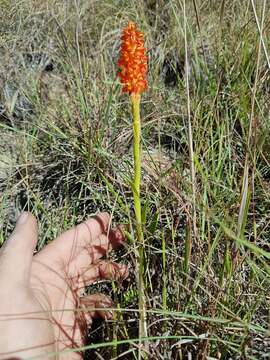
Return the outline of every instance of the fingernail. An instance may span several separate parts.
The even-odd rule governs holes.
[[[26,223],[27,219],[28,219],[28,215],[30,215],[26,212],[23,212],[20,216],[17,222],[18,225],[22,225],[22,224]]]
[[[110,300],[104,300],[98,304],[101,306],[99,307],[104,308],[108,308],[112,307],[112,301]]]

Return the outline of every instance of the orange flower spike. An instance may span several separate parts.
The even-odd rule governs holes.
[[[122,91],[131,94],[139,94],[147,89],[148,86],[146,78],[147,70],[147,61],[146,50],[144,46],[144,40],[143,33],[138,30],[133,22],[129,22],[127,26],[123,30],[121,38],[122,41],[120,53],[120,57],[118,63],[120,70],[118,74],[119,77],[123,86]]]

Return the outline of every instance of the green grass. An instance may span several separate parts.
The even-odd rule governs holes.
[[[155,1],[103,0],[95,2],[85,1],[0,1],[1,8],[0,67],[0,103],[6,108],[0,119],[1,138],[0,143],[0,239],[2,243],[11,231],[18,213],[23,209],[32,211],[39,220],[39,249],[68,227],[102,210],[113,212],[113,223],[130,223],[130,238],[134,236],[135,224],[130,183],[132,176],[132,126],[129,99],[123,94],[116,78],[120,31],[129,19],[136,21],[145,34],[149,57],[149,91],[142,96],[142,141],[144,150],[142,196],[146,258],[146,287],[150,352],[153,359],[263,359],[270,356],[269,311],[270,269],[269,261],[270,217],[270,174],[269,63],[269,22],[270,8],[267,1],[257,1],[254,8],[251,1],[185,1]],[[130,264],[130,278],[118,288],[118,284],[104,284],[102,290],[111,295],[116,303],[115,320],[94,325],[99,329],[90,331],[87,355],[94,359],[136,359],[138,336],[138,295],[135,278],[135,250],[130,239],[127,247],[113,254],[114,258]],[[46,72],[38,61],[29,68],[29,57],[53,59],[53,72]]]

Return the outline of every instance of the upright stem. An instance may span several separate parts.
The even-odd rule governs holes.
[[[145,263],[144,244],[144,238],[142,228],[141,201],[140,195],[141,175],[141,146],[140,142],[141,138],[140,106],[140,94],[131,94],[131,101],[133,120],[133,134],[134,138],[133,143],[134,169],[133,192],[134,204],[136,220],[136,226],[137,238],[139,250],[137,254],[139,263],[138,276],[139,307],[140,315],[139,332],[140,344],[142,343],[141,338],[147,338],[147,326],[145,293],[144,274]],[[146,358],[146,354],[141,352],[141,349],[139,352],[139,360],[141,357]],[[145,346],[147,344],[144,342]]]
[[[187,106],[188,128],[188,145],[189,149],[190,171],[191,175],[192,197],[192,203],[193,225],[193,235],[196,242],[198,241],[197,223],[196,210],[196,174],[194,162],[193,136],[192,132],[191,111],[190,99],[189,78],[189,70],[190,66],[188,56],[188,49],[187,28],[186,5],[186,0],[184,0],[183,4],[184,16],[184,32],[185,54],[185,78],[186,84]]]
[[[140,142],[141,134],[140,111],[140,95],[136,94],[132,94],[131,97],[132,112],[133,118],[133,134],[134,138],[133,143],[134,168],[133,194],[134,198],[135,213],[137,222],[137,230],[139,230],[139,240],[143,240],[141,221],[141,205],[140,196],[141,174],[141,147]]]

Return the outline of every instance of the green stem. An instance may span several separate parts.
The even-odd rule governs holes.
[[[133,193],[136,222],[137,239],[139,248],[138,256],[139,266],[138,288],[139,300],[140,319],[139,328],[139,338],[147,338],[147,324],[145,298],[145,285],[144,280],[145,262],[144,239],[142,228],[141,201],[140,195],[141,177],[141,133],[140,110],[140,94],[132,94],[131,97],[132,112],[133,118],[133,133],[134,137],[133,144],[134,168]],[[139,352],[139,360],[142,356],[145,360],[147,354]],[[146,341],[143,346],[147,347]]]

